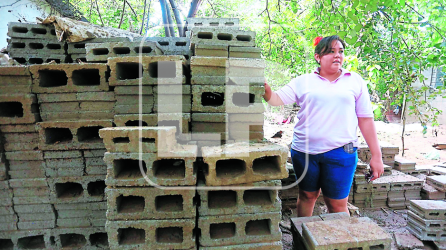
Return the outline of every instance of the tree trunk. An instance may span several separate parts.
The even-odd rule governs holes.
[[[167,3],[167,1],[164,1],[166,5],[165,4],[166,8],[167,16],[169,23],[169,29],[170,35],[171,37],[175,37],[175,33],[173,23],[172,17],[169,6]]]
[[[162,13],[163,25],[164,25],[165,33],[166,37],[170,37],[169,23],[167,15],[166,4],[166,0],[160,0],[160,4]]]
[[[179,35],[180,37],[183,36],[184,32],[183,28],[183,24],[181,20],[180,14],[176,5],[175,1],[173,0],[169,0],[171,5],[172,10],[174,14],[178,29]]]
[[[190,18],[195,17],[195,16],[202,1],[203,0],[192,0],[191,5],[189,12],[187,16],[187,18]],[[186,19],[186,24],[184,28],[184,34],[181,36],[185,36],[185,32],[187,31],[187,21]]]

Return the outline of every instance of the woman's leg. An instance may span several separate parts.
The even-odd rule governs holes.
[[[325,203],[327,206],[329,213],[345,212],[348,214],[349,214],[348,205],[347,206],[348,201],[348,197],[343,199],[332,199],[324,196],[324,199]]]
[[[307,217],[312,216],[314,208],[316,201],[320,194],[320,189],[319,191],[311,192],[304,191],[300,189],[299,190],[299,196],[297,202],[297,213],[298,217]]]

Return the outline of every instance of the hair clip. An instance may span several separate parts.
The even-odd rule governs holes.
[[[319,36],[315,38],[314,37],[313,45],[316,46],[320,43],[319,42],[324,38],[320,36]]]

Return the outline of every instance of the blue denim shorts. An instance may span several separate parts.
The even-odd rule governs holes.
[[[298,181],[303,176],[302,180],[298,184],[300,189],[304,191],[311,192],[317,191],[321,189],[324,196],[333,199],[343,199],[348,197],[351,188],[358,159],[356,146],[352,153],[345,152],[343,146],[324,153],[312,155],[311,154],[307,154],[291,149],[291,153],[294,170]],[[307,162],[308,164],[308,168],[304,176],[304,173]],[[306,156],[308,156],[308,162],[306,160]]]

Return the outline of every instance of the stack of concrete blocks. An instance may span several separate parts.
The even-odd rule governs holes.
[[[394,169],[413,176],[416,176],[420,174],[428,175],[428,169],[426,168],[421,168],[416,166],[416,163],[406,159],[402,157],[396,156],[395,159]]]
[[[354,181],[354,193],[353,195],[354,199],[353,201],[354,205],[360,208],[373,208],[386,207],[388,196],[388,192],[390,189],[390,183],[376,183],[376,181],[369,183],[367,181],[364,177],[364,174],[356,174]]]
[[[409,206],[410,200],[421,200],[421,189],[423,185],[423,180],[417,178],[412,176],[408,175],[396,170],[392,170],[392,175],[378,178],[373,183],[381,184],[386,183],[390,183],[390,189],[388,193],[387,206],[391,208],[398,209],[404,209]]]
[[[8,35],[11,39],[8,39],[8,47],[7,49],[11,58],[12,58],[21,64],[38,64],[47,63],[54,60],[57,63],[62,63],[66,62],[66,55],[65,50],[66,43],[58,40],[53,24],[47,25],[30,23],[10,22],[8,25]]]
[[[396,146],[392,145],[389,143],[382,141],[379,142],[382,154],[383,163],[386,165],[390,166],[394,166],[395,160],[395,156],[399,154],[399,148]],[[358,158],[364,162],[368,164],[370,161],[372,156],[370,150],[367,145],[360,145],[358,148]]]
[[[279,145],[267,143],[236,143],[221,146],[207,147],[202,147],[202,154],[204,166],[204,177],[199,179],[197,188],[200,201],[200,205],[198,209],[198,228],[200,229],[199,240],[200,249],[220,249],[224,247],[231,249],[253,249],[257,247],[264,247],[261,249],[282,249],[281,236],[279,225],[281,218],[281,202],[278,196],[278,191],[281,187],[281,179],[288,176],[285,164],[287,159],[287,149]]]
[[[411,201],[409,206],[407,227],[408,231],[415,235],[419,239],[423,241],[433,241],[437,247],[437,250],[446,240],[446,201],[439,201],[419,200]]]
[[[175,127],[117,127],[102,129],[100,133],[108,152],[104,154],[104,159],[107,163],[106,191],[107,197],[107,220],[106,227],[111,249],[196,249],[196,234],[195,227],[197,202],[196,197],[197,170],[195,164],[197,152],[197,145],[177,145],[175,137]]]
[[[139,42],[121,41],[113,42],[114,39],[107,39],[100,43],[88,43],[90,42],[85,43],[86,60],[89,62],[107,62],[108,58],[121,57],[133,57],[141,55],[143,57],[148,56],[159,55],[163,55],[162,51],[158,48],[154,42]]]
[[[446,175],[439,175],[435,176],[427,176],[426,178],[426,182],[427,184],[432,186],[436,189],[441,192],[446,192]]]
[[[145,56],[141,58],[141,63],[139,57],[132,57],[110,58],[108,62],[111,69],[110,85],[114,87],[114,91],[116,95],[115,115],[114,120],[117,126],[160,126],[177,126],[177,140],[187,142],[190,138],[189,129],[191,106],[191,89],[188,83],[188,78],[189,70],[184,56],[180,55],[161,55],[159,56]]]
[[[192,19],[188,21],[191,33],[191,47],[195,55],[191,59],[192,109],[192,140],[197,140],[199,146],[208,146],[240,141],[261,141],[263,137],[263,106],[262,102],[265,62],[260,57],[260,49],[255,47],[255,32],[239,30],[238,19]],[[200,133],[213,133],[219,136],[210,137],[205,134],[201,135]],[[231,26],[219,26],[229,22],[235,24]],[[203,25],[196,25],[198,23]]]
[[[187,37],[151,37],[135,38],[134,41],[140,43],[155,43],[155,44],[159,54],[160,51],[162,55],[180,55],[184,56],[186,60],[190,59],[192,55],[192,51],[190,48],[190,37],[186,36]]]
[[[293,165],[287,162],[286,167],[288,171],[288,177],[281,180],[282,190],[279,190],[279,198],[281,199],[282,203],[282,210],[290,208],[295,210],[299,192],[299,187],[297,183],[296,176],[294,172]]]
[[[445,197],[446,192],[445,191],[441,191],[430,185],[425,182],[421,190],[421,194],[422,200],[441,200],[445,199],[446,195]]]
[[[114,48],[104,47],[100,45],[103,43],[122,43],[129,42],[129,39],[125,37],[111,37],[107,38],[95,38],[73,43],[67,43],[67,61],[73,63],[84,62],[107,63],[107,55],[111,54],[116,56],[118,54],[127,54],[131,53],[135,50],[138,51],[138,48],[132,48],[131,47],[132,51],[127,51],[125,47],[123,51],[120,47],[116,47],[116,53],[114,53]],[[90,55],[95,55],[103,60],[88,60],[88,51],[90,51]],[[99,46],[97,50],[93,52],[89,50],[89,46],[93,46],[90,48],[94,48],[95,44]]]

